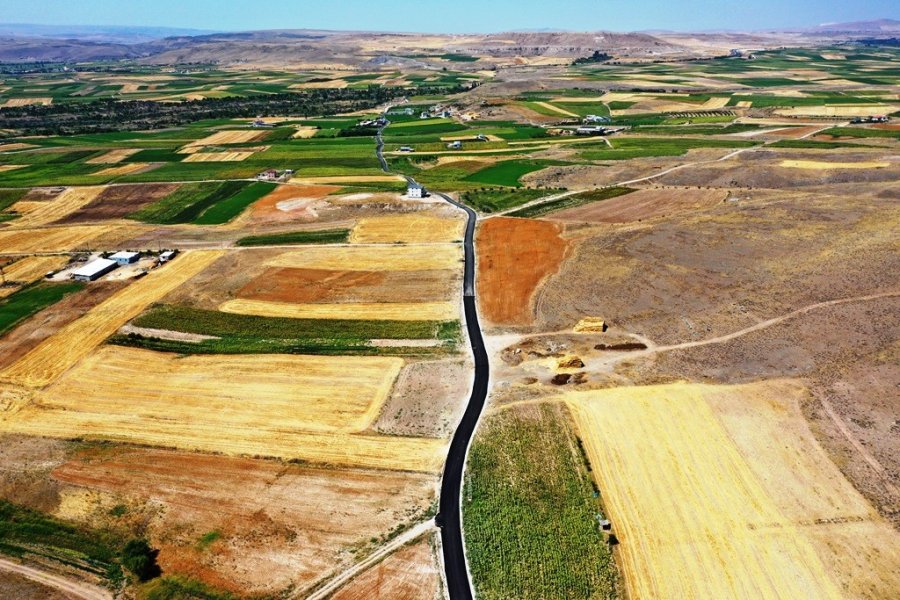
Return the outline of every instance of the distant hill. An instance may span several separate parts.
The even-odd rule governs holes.
[[[193,36],[214,33],[210,30],[204,30],[184,28],[129,26],[97,26],[83,25],[65,26],[30,24],[6,24],[0,23],[0,37],[30,37],[75,40],[102,43],[136,44],[176,36]]]
[[[900,33],[900,21],[892,19],[880,19],[876,20],[862,21],[843,23],[832,23],[820,25],[809,30],[819,32],[865,33],[869,34],[880,33]]]

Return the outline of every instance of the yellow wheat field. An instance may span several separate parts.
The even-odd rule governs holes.
[[[165,415],[165,419],[188,424],[196,421],[225,430],[235,428],[353,433],[365,430],[377,417],[403,364],[403,360],[395,357],[361,357],[274,355],[211,355],[179,357],[175,354],[106,345],[71,369],[39,396],[41,409],[127,416],[137,421],[151,421]]]
[[[73,187],[67,189],[52,200],[46,201],[20,201],[14,204],[12,209],[23,215],[13,224],[17,228],[37,227],[52,223],[64,217],[81,208],[95,199],[103,190],[104,186],[91,186],[89,187]]]
[[[286,252],[275,257],[265,263],[269,266],[295,268],[369,271],[408,271],[454,269],[460,268],[462,256],[460,246],[448,244],[430,245],[380,246],[312,246],[299,250]]]
[[[565,398],[573,412],[620,544],[620,563],[630,597],[711,599],[882,598],[900,585],[900,538],[835,468],[813,437],[797,407],[804,390],[794,383],[729,386],[682,384],[623,388],[566,394]],[[847,581],[858,584],[850,594],[840,586]]]
[[[150,167],[150,163],[134,162],[118,166],[105,168],[93,174],[95,175],[102,176],[111,176],[116,177],[130,174],[145,170]]]
[[[265,137],[266,132],[262,131],[246,130],[223,130],[215,133],[203,138],[190,143],[188,146],[205,146],[220,145],[249,143]]]
[[[452,242],[462,240],[465,224],[461,219],[444,218],[412,213],[413,214],[365,218],[359,219],[350,234],[350,241],[356,243],[407,243]]]
[[[131,149],[124,148],[120,149],[115,149],[93,158],[86,161],[86,164],[116,164],[138,152],[139,152],[139,149]]]
[[[12,98],[7,100],[2,106],[6,108],[19,107],[36,104],[47,106],[52,104],[53,99],[50,97],[25,97],[23,98]]]
[[[42,278],[47,272],[60,269],[68,263],[68,256],[62,255],[54,256],[31,256],[23,258],[3,268],[4,276],[7,282],[17,282],[23,284],[27,284]],[[0,288],[0,298],[5,297],[15,291],[16,287],[9,286]]]
[[[48,385],[87,356],[107,338],[128,321],[136,316],[148,306],[198,273],[222,255],[222,251],[187,251],[172,262],[129,285],[44,341],[16,362],[0,373],[0,380],[30,387],[42,387]]]
[[[292,135],[292,138],[297,139],[306,139],[314,137],[319,128],[315,126],[296,126],[297,131]]]
[[[0,253],[64,252],[69,250],[84,249],[90,241],[116,228],[103,225],[87,225],[61,228],[35,229],[20,229],[0,231]]]
[[[187,155],[181,162],[240,162],[252,156],[255,152],[194,152]]]
[[[411,321],[422,320],[443,321],[456,319],[459,315],[458,306],[450,302],[396,303],[344,303],[300,304],[243,299],[233,299],[221,304],[219,309],[225,312],[261,316],[306,319],[390,320],[404,320]]]
[[[365,429],[376,417],[404,361],[387,357],[321,357],[282,355],[199,356],[180,358],[171,354],[109,346],[84,360],[47,389],[34,394],[22,408],[6,414],[0,422],[0,430],[64,438],[87,437],[227,454],[269,456],[349,466],[431,472],[439,471],[445,442],[437,439],[396,437],[354,433]]]
[[[774,114],[788,116],[801,116],[844,117],[885,115],[897,111],[896,107],[892,105],[876,104],[869,104],[867,105],[811,106],[795,107],[776,110]]]
[[[846,162],[815,161],[811,160],[781,160],[780,167],[816,170],[841,169],[868,169],[889,167],[891,163],[884,161],[874,161],[854,162],[850,163]]]

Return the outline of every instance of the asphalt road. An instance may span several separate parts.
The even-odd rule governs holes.
[[[474,210],[455,201],[444,193],[431,192],[465,211],[468,217],[464,240],[464,311],[467,330],[472,350],[475,369],[474,383],[465,412],[453,435],[445,465],[441,485],[438,513],[434,519],[441,532],[442,552],[450,600],[471,600],[473,595],[466,562],[461,525],[461,488],[467,452],[486,400],[489,380],[489,362],[478,318],[474,285],[475,275],[474,235],[477,216]],[[376,153],[383,170],[389,172],[389,167],[383,155],[383,141],[380,129],[376,137]],[[413,178],[407,177],[407,181],[414,182]]]

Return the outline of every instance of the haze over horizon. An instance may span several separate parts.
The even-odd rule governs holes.
[[[675,31],[737,30],[744,31],[813,27],[820,24],[861,21],[900,17],[896,2],[889,0],[862,0],[852,5],[835,1],[795,0],[782,1],[766,0],[729,6],[725,11],[719,2],[702,0],[673,3],[660,0],[611,0],[603,5],[587,0],[571,0],[563,5],[565,10],[550,11],[545,2],[502,0],[489,3],[461,0],[448,7],[423,8],[422,3],[409,0],[388,0],[374,4],[357,0],[339,0],[325,4],[300,1],[272,0],[265,11],[235,0],[197,0],[188,4],[173,0],[160,0],[150,3],[132,1],[97,0],[78,4],[57,0],[29,3],[18,0],[1,0],[0,5],[0,23],[54,26],[165,27],[219,31],[236,31],[286,29],[311,29],[445,33],[485,33],[515,30],[622,31],[670,30]]]

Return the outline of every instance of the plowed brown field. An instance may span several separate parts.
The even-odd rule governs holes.
[[[440,597],[440,574],[436,565],[430,545],[427,540],[402,548],[378,564],[362,573],[331,596],[331,600],[434,600]]]
[[[568,222],[592,222],[625,223],[711,207],[721,203],[729,194],[723,190],[705,190],[685,188],[653,189],[640,190],[613,199],[596,202],[553,213],[548,218]]]
[[[478,254],[478,275],[477,279],[479,302],[483,317],[491,323],[499,325],[527,325],[533,322],[532,297],[543,279],[556,271],[566,252],[567,242],[560,237],[560,225],[538,220],[497,217],[483,221],[477,232],[476,247]]]
[[[303,590],[353,562],[353,549],[385,534],[408,518],[409,511],[424,510],[433,499],[433,475],[311,467],[277,462],[138,448],[86,450],[53,471],[54,480],[111,495],[113,504],[124,504],[139,515],[145,506],[149,514],[148,537],[160,552],[158,560],[165,573],[187,575],[239,594],[277,595],[290,585]],[[212,531],[220,531],[220,538],[205,548],[198,547],[198,539]],[[427,562],[419,568],[427,571]]]
[[[806,391],[791,381],[732,386],[708,386],[692,384],[621,388],[567,394],[620,544],[620,563],[630,595],[637,598],[886,598],[900,585],[900,536],[844,478],[817,443],[798,409]]]
[[[314,303],[318,302],[333,303],[356,302],[388,303],[395,302],[436,302],[450,298],[456,289],[457,272],[444,270],[416,271],[351,271],[316,269],[269,268],[237,291],[237,298],[275,302]]]
[[[106,187],[96,198],[59,221],[61,223],[80,223],[93,222],[110,219],[123,218],[145,206],[153,203],[169,195],[178,188],[180,184],[136,184],[134,185],[118,185]]]

